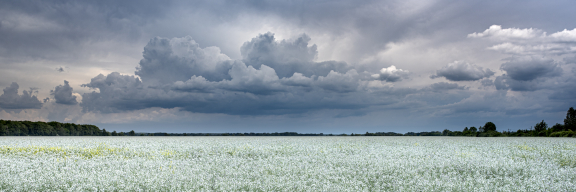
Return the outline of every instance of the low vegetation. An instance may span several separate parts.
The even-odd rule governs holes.
[[[576,111],[572,106],[567,112],[566,118],[564,120],[564,124],[557,123],[551,127],[543,120],[529,129],[520,129],[515,132],[507,131],[498,132],[494,123],[488,122],[483,126],[477,127],[466,127],[461,131],[453,131],[446,129],[442,131],[420,132],[408,132],[404,134],[392,132],[379,132],[373,133],[367,132],[363,134],[354,133],[350,134],[297,133],[298,132],[252,133],[178,133],[137,133],[133,130],[129,132],[118,132],[114,131],[110,132],[105,129],[100,130],[96,125],[79,125],[71,123],[18,121],[0,120],[0,136],[456,136],[479,137],[576,137]]]

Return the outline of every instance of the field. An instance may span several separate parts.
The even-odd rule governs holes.
[[[576,187],[576,138],[480,138],[458,137],[157,137],[143,136],[139,137],[0,137],[0,190],[5,191],[574,191]]]

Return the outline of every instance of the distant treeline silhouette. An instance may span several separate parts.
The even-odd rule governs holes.
[[[563,125],[558,123],[551,127],[548,127],[547,123],[542,120],[530,129],[518,130],[514,132],[510,131],[497,132],[495,123],[488,122],[483,126],[477,128],[473,126],[469,128],[465,127],[462,131],[451,131],[447,129],[441,132],[437,131],[425,132],[409,132],[404,134],[392,132],[382,132],[359,134],[354,133],[348,134],[301,133],[293,132],[256,133],[252,132],[248,133],[166,133],[162,132],[150,133],[137,133],[133,130],[129,132],[109,132],[104,129],[101,130],[95,125],[52,122],[42,122],[20,121],[0,120],[0,136],[457,136],[480,137],[576,137],[576,112],[572,106],[568,111]]]
[[[42,122],[20,121],[0,120],[0,135],[3,136],[54,136],[58,135],[65,136],[98,136],[102,135],[102,131],[98,127],[94,125],[78,124],[69,123],[51,122]]]

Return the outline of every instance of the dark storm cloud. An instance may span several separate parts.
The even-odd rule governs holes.
[[[561,75],[563,69],[551,59],[549,59],[538,57],[524,57],[522,58],[514,58],[507,62],[502,64],[501,67],[502,70],[507,71],[506,72],[510,78],[519,81],[530,81],[542,77],[552,77]]]
[[[534,81],[522,81],[516,80],[505,74],[504,75],[496,77],[494,84],[497,90],[502,90],[523,91],[534,91],[540,89],[538,82]]]
[[[194,112],[254,115],[304,113],[311,110],[328,109],[354,109],[389,103],[386,99],[398,97],[398,95],[383,96],[378,94],[378,88],[366,87],[368,81],[373,81],[368,72],[359,73],[343,62],[313,62],[316,53],[314,45],[308,46],[309,39],[305,34],[292,41],[276,41],[270,32],[253,39],[242,46],[243,60],[231,60],[216,47],[202,48],[189,37],[167,39],[154,37],[146,47],[136,73],[142,80],[135,76],[113,73],[92,78],[91,82],[82,86],[98,90],[84,94],[81,105],[85,111],[98,111],[107,113],[143,109],[152,107],[169,108],[179,107],[183,110]],[[407,72],[391,66],[378,75],[404,76]],[[279,77],[279,71],[287,76]],[[372,89],[373,93],[368,93],[367,89]]]
[[[24,90],[22,95],[18,95],[19,84],[13,82],[10,86],[3,89],[3,93],[0,97],[0,108],[7,109],[40,109],[42,106],[42,104],[35,95],[32,95],[33,91],[32,89],[29,91]]]
[[[201,48],[190,36],[180,38],[175,38],[169,39],[156,37],[150,40],[148,44],[144,47],[143,58],[140,62],[140,65],[135,73],[141,77],[143,81],[157,81],[162,84],[171,83],[178,81],[186,81],[193,75],[202,76],[207,79],[213,81],[219,81],[225,79],[230,79],[230,76],[227,74],[232,65],[227,56],[220,53],[220,49],[216,47]]]
[[[203,82],[204,90],[211,89],[212,91],[195,92],[167,89],[146,87],[139,79],[133,76],[112,73],[106,76],[100,75],[92,79],[91,83],[83,85],[92,88],[97,88],[100,92],[84,93],[81,105],[85,111],[97,111],[106,113],[128,111],[153,107],[170,108],[179,107],[187,111],[205,113],[219,113],[241,115],[270,115],[281,114],[304,113],[310,110],[323,109],[352,109],[368,107],[367,103],[361,102],[355,93],[325,96],[316,92],[293,90],[289,93],[277,90],[274,84],[266,85],[259,80],[242,85],[238,83],[239,87],[246,86],[246,89],[238,90],[238,87],[230,88],[234,83],[234,77],[231,81],[211,82],[199,77],[195,77],[185,84],[174,84],[184,86],[188,85],[197,86]],[[255,87],[249,86],[257,84],[265,87]]]
[[[73,89],[69,84],[69,82],[65,80],[64,85],[60,85],[56,86],[54,90],[51,91],[51,95],[53,95],[56,103],[68,105],[74,105],[78,104],[77,99],[76,101],[76,96],[72,95],[72,91]]]
[[[495,74],[489,69],[484,70],[483,68],[475,65],[460,61],[456,61],[449,64],[436,71],[436,75],[432,75],[431,78],[435,78],[444,77],[451,81],[474,81],[489,77]]]
[[[83,96],[81,105],[85,111],[98,111],[110,113],[111,112],[118,112],[124,110],[129,110],[142,109],[148,107],[143,103],[139,103],[140,98],[150,96],[143,90],[150,90],[154,91],[154,89],[145,89],[139,78],[132,76],[124,75],[114,72],[106,76],[101,74],[91,79],[90,83],[81,85],[92,89],[98,89],[99,92],[84,93]]]
[[[290,77],[296,72],[303,74],[305,76],[309,77],[313,75],[320,76],[326,76],[332,71],[343,73],[352,68],[343,62],[327,61],[318,63],[313,61],[317,56],[317,46],[313,45],[309,46],[308,43],[311,39],[305,33],[291,41],[284,40],[276,41],[273,33],[266,33],[262,34],[243,44],[241,48],[242,61],[248,65],[258,68],[262,65],[266,65],[274,69],[280,78]]]
[[[509,75],[505,74],[499,76],[494,80],[494,84],[497,90],[527,91],[535,91],[544,89],[552,92],[552,94],[556,94],[562,90],[568,90],[572,89],[570,85],[574,85],[573,80],[571,74],[559,73],[550,76],[546,75],[542,75],[535,78],[531,80],[518,79],[513,78]],[[533,72],[528,74],[534,74]]]

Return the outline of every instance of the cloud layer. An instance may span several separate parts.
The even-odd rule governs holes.
[[[217,47],[202,47],[189,37],[168,39],[156,37],[152,39],[144,49],[143,56],[135,73],[138,77],[130,75],[122,75],[116,72],[106,75],[101,74],[93,78],[90,83],[81,86],[96,90],[83,95],[81,105],[85,111],[109,113],[143,109],[152,107],[169,108],[177,107],[190,112],[252,115],[305,113],[314,110],[364,108],[380,103],[385,102],[384,98],[375,100],[371,97],[377,96],[367,92],[370,88],[369,81],[383,81],[394,82],[407,75],[407,71],[392,67],[382,69],[377,80],[372,79],[367,71],[360,73],[347,63],[334,61],[316,62],[316,45],[308,45],[310,38],[303,34],[291,40],[276,41],[272,33],[265,33],[254,38],[242,46],[242,60],[233,60],[221,53]]]
[[[34,94],[33,96],[34,88],[28,91],[24,90],[22,95],[18,94],[19,85],[13,81],[10,86],[3,89],[3,93],[0,97],[0,108],[5,109],[40,109],[42,106],[42,104]]]
[[[266,128],[283,126],[306,131],[338,130],[349,133],[353,129],[372,128],[360,131],[387,131],[460,129],[494,120],[501,128],[508,125],[524,129],[530,126],[533,118],[554,122],[562,116],[568,106],[576,106],[576,83],[576,23],[570,19],[576,17],[574,1],[509,1],[505,2],[472,0],[464,2],[446,1],[335,1],[264,1],[257,3],[242,1],[186,1],[178,0],[156,1],[66,1],[50,0],[35,3],[24,0],[0,2],[0,86],[6,89],[0,98],[0,119],[51,120],[85,123],[113,122],[129,124],[134,121],[145,127],[151,122],[180,124],[182,128],[219,126],[228,128],[241,126],[262,128],[254,131],[270,131]],[[19,92],[18,87],[39,87],[23,92]],[[273,131],[287,131],[280,128]]]
[[[496,77],[494,81],[495,89],[500,90],[525,91],[535,91],[543,89],[558,91],[562,85],[569,82],[570,74],[564,73],[564,68],[570,68],[570,66],[563,67],[562,65],[571,64],[571,59],[576,55],[576,29],[572,30],[565,29],[562,31],[556,32],[549,35],[541,29],[529,28],[522,29],[518,28],[503,28],[498,25],[493,25],[481,33],[473,33],[468,35],[469,38],[487,39],[497,44],[487,47],[488,50],[496,51],[509,56],[501,65],[499,69],[506,73]],[[567,88],[570,90],[574,88]]]

